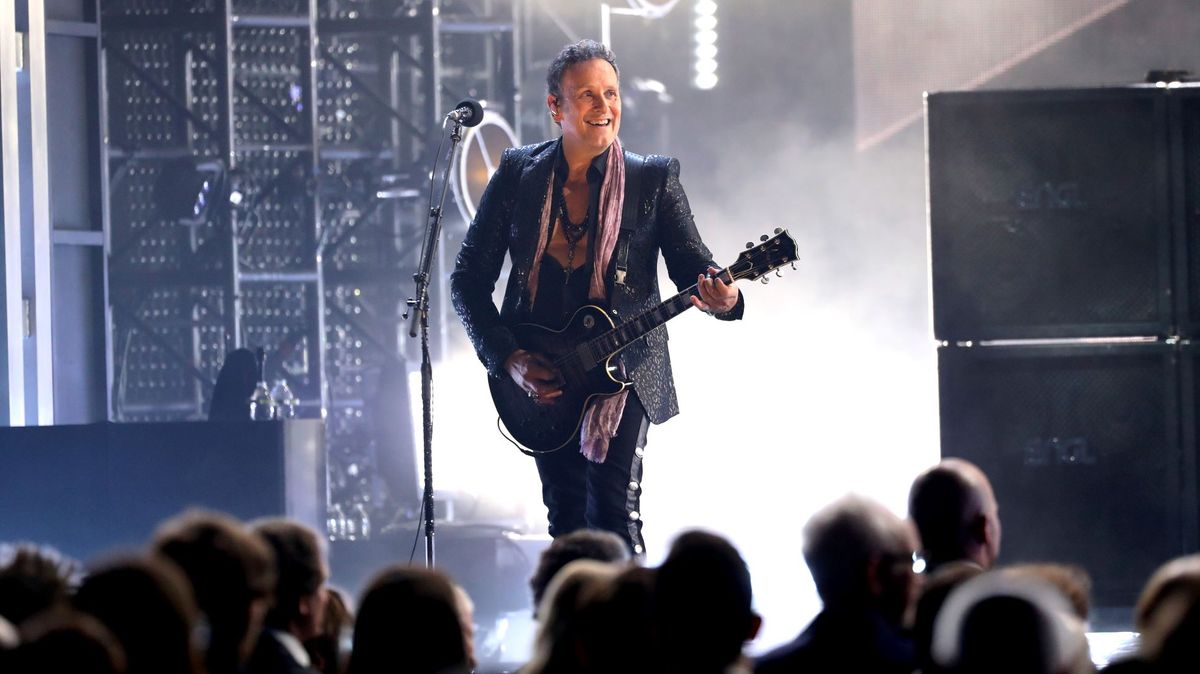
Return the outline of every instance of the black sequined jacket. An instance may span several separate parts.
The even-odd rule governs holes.
[[[518,346],[507,326],[524,320],[528,313],[527,281],[537,244],[539,219],[557,153],[559,140],[506,150],[483,195],[475,218],[468,230],[451,277],[452,301],[480,358],[491,376],[508,376],[502,364]],[[608,303],[618,322],[661,303],[657,280],[659,251],[666,262],[669,276],[679,289],[689,288],[712,263],[712,255],[701,239],[679,180],[679,161],[673,158],[653,155],[646,158],[636,224],[630,243],[625,284],[615,284],[616,253],[607,271]],[[666,326],[661,326],[625,349],[622,355],[624,366],[651,421],[658,424],[679,413],[667,345]],[[507,253],[513,261],[501,309],[498,313],[491,296]],[[734,310],[716,317],[726,321],[741,318],[745,302],[740,295]],[[626,165],[641,158],[627,151],[625,157]]]

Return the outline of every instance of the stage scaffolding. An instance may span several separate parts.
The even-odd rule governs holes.
[[[100,9],[107,225],[111,240],[107,271],[111,363],[110,417],[119,421],[161,421],[204,418],[220,364],[233,348],[265,349],[268,383],[284,378],[300,401],[298,417],[325,416],[331,506],[341,513],[379,511],[382,490],[374,478],[376,458],[383,452],[414,451],[409,441],[379,447],[380,416],[408,413],[384,406],[406,403],[408,364],[417,355],[403,318],[426,222],[428,182],[444,112],[464,97],[478,98],[519,129],[518,0],[403,1],[289,0],[104,0]],[[432,296],[435,358],[447,349],[452,313],[445,284],[463,224],[448,221]],[[415,480],[391,484],[393,506],[417,495]],[[363,535],[353,527],[334,535]],[[401,391],[388,399],[380,391]]]

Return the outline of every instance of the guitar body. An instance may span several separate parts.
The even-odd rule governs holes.
[[[509,377],[488,378],[492,399],[509,438],[529,454],[551,452],[575,442],[589,402],[598,397],[615,395],[632,385],[618,373],[613,360],[621,350],[693,306],[691,299],[700,292],[693,286],[616,326],[605,309],[594,305],[581,306],[561,328],[555,329],[529,323],[513,326],[512,331],[520,348],[544,356],[558,367],[563,380],[562,395],[549,405],[539,404]],[[779,273],[779,267],[796,259],[796,243],[785,230],[776,229],[774,236],[762,235],[758,244],[748,243],[732,265],[712,275],[729,283],[743,279],[756,280],[770,272]]]
[[[614,328],[614,323],[603,308],[593,305],[579,308],[562,328],[554,329],[530,323],[515,325],[512,330],[518,344],[524,350],[541,354],[551,361],[559,364],[563,379],[562,395],[551,405],[540,404],[532,398],[509,377],[488,377],[491,395],[500,419],[510,438],[531,452],[550,452],[576,441],[587,405],[593,397],[616,395],[631,384],[619,376],[609,357],[587,369],[572,364],[580,359],[570,357],[591,339],[605,334]]]

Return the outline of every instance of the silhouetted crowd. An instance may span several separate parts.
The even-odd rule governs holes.
[[[641,567],[618,536],[581,530],[558,538],[544,552],[530,582],[539,629],[524,674],[627,673],[683,674],[800,673],[1075,674],[1094,671],[1086,637],[1090,580],[1084,568],[1052,563],[994,567],[1002,543],[999,508],[987,477],[971,463],[949,458],[919,475],[911,487],[907,521],[866,497],[848,495],[822,508],[803,527],[803,553],[822,602],[822,610],[796,639],[754,660],[742,651],[762,625],[752,608],[751,572],[734,546],[720,536],[696,530],[677,536],[658,568]],[[220,514],[192,510],[162,524],[145,550],[84,569],[46,548],[21,545],[0,548],[0,672],[108,674],[458,674],[475,669],[471,599],[439,571],[398,564],[376,573],[353,612],[342,594],[328,587],[329,573],[323,537],[298,522],[275,518],[245,524]],[[1116,673],[1197,671],[1200,656],[1200,554],[1169,561],[1148,580],[1134,614],[1139,637],[1137,653],[1104,669]]]

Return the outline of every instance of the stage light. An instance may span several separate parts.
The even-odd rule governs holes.
[[[712,89],[718,84],[719,80],[715,73],[697,73],[693,80],[693,85],[700,89]]]
[[[693,56],[693,86],[699,89],[713,89],[719,81],[717,74],[718,68],[716,57],[718,52],[716,31],[718,20],[716,15],[717,7],[715,0],[695,0],[693,7],[695,14],[693,40],[694,45]]]

